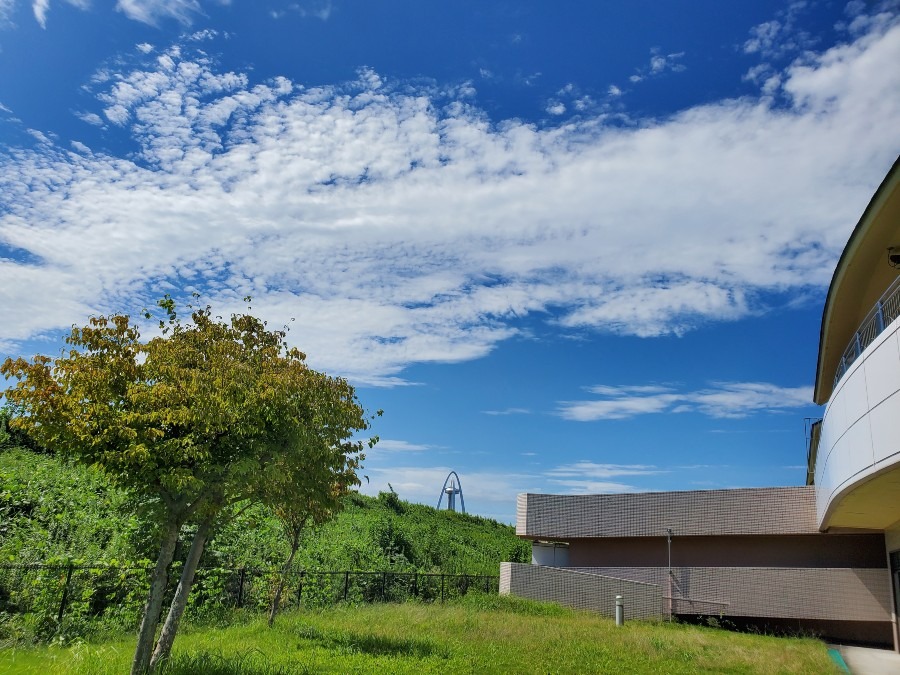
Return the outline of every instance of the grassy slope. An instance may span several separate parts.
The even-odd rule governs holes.
[[[633,622],[619,629],[608,619],[551,606],[511,599],[482,596],[446,606],[420,604],[341,606],[317,612],[299,612],[282,615],[273,631],[268,630],[260,618],[222,629],[202,628],[189,629],[177,639],[171,675],[201,671],[210,675],[266,675],[280,673],[598,673],[602,672],[687,674],[702,673],[836,673],[822,643],[811,639],[790,639],[732,633],[694,626]],[[131,653],[131,641],[0,652],[0,673],[84,673],[109,674],[125,672]]]

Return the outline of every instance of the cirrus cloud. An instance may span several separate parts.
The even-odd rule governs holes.
[[[577,421],[593,421],[607,419],[626,419],[645,414],[694,412],[715,418],[740,418],[759,413],[772,413],[812,405],[812,387],[782,387],[767,383],[748,382],[744,383],[713,383],[707,388],[695,391],[683,392],[667,386],[617,386],[599,385],[587,389],[600,398],[594,400],[566,401],[560,403],[557,413],[561,418]]]

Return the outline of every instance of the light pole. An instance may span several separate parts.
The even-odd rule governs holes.
[[[667,541],[668,565],[668,579],[669,601],[669,621],[671,621],[674,607],[673,589],[674,585],[673,582],[672,567],[671,548],[673,531],[670,527],[665,529]]]
[[[668,553],[668,572],[670,576],[672,573],[671,552],[671,548],[672,538],[673,532],[671,528],[666,528],[667,545]]]

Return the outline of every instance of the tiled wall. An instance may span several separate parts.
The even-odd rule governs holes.
[[[884,569],[719,567],[673,567],[671,591],[674,614],[721,614],[732,616],[796,618],[849,621],[891,621],[891,595],[888,571]],[[591,567],[576,570],[654,584],[661,589],[663,596],[670,596],[667,567]]]
[[[562,495],[518,494],[516,533],[521,536],[561,540],[590,537],[664,537],[666,528],[671,528],[676,536],[811,534],[818,532],[815,505],[815,488],[805,486],[794,487],[598,495]]]
[[[616,595],[622,595],[625,600],[625,620],[660,618],[663,614],[663,601],[659,586],[595,574],[550,567],[503,562],[500,571],[500,593],[543,601],[552,601],[572,608],[589,610],[614,617]]]

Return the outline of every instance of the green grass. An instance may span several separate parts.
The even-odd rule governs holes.
[[[172,661],[166,666],[165,675],[286,675],[296,673],[601,673],[605,672],[686,674],[705,673],[838,673],[821,641],[805,638],[785,638],[733,633],[706,627],[634,621],[618,629],[611,620],[546,604],[490,596],[473,596],[445,606],[413,603],[389,605],[339,606],[318,611],[300,611],[281,615],[271,631],[260,617],[247,617],[227,627],[187,627],[177,638]],[[110,642],[0,651],[0,673],[116,675],[128,671],[134,640],[124,639]]]

